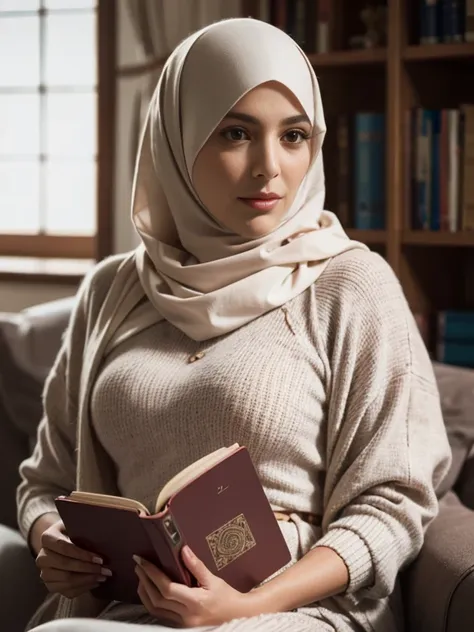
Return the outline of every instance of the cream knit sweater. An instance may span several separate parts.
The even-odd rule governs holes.
[[[116,256],[99,265],[82,285],[76,310],[45,389],[45,415],[40,425],[36,450],[21,466],[22,482],[18,491],[19,523],[25,539],[38,516],[54,509],[53,497],[77,488],[132,496],[152,507],[158,491],[169,478],[191,462],[218,447],[236,442],[248,447],[273,508],[311,512],[321,516],[321,528],[298,520],[280,524],[295,561],[314,546],[330,546],[343,558],[349,570],[350,582],[346,593],[292,613],[239,621],[219,628],[223,630],[323,630],[322,621],[340,631],[361,629],[388,632],[400,629],[388,597],[394,598],[398,571],[414,559],[422,546],[424,530],[437,512],[436,487],[448,469],[450,454],[431,364],[395,276],[384,260],[374,253],[356,250],[335,256],[315,285],[292,301],[232,333],[199,344],[165,321],[155,324],[127,339],[104,358],[97,359],[95,373],[84,369],[87,345],[111,282],[133,268],[133,257]],[[71,601],[53,596],[49,601],[58,616],[91,616],[145,622],[144,609],[120,604],[99,604],[89,596]],[[188,361],[199,352],[197,361]]]

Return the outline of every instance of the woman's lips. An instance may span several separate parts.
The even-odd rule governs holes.
[[[268,211],[273,209],[277,205],[281,198],[272,198],[268,199],[256,198],[239,198],[239,200],[251,207],[257,210]]]

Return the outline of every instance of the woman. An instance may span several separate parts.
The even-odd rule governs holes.
[[[448,468],[450,457],[431,365],[398,283],[385,261],[362,245],[348,239],[334,215],[323,210],[324,182],[321,149],[326,128],[317,80],[305,55],[287,35],[272,26],[245,18],[216,23],[181,42],[166,65],[152,101],[138,157],[133,196],[133,221],[143,243],[134,253],[113,257],[97,266],[82,285],[68,331],[45,391],[45,413],[33,456],[22,464],[19,497],[19,525],[38,557],[37,563],[51,596],[30,626],[57,616],[74,620],[46,624],[42,631],[129,630],[132,623],[219,630],[398,631],[399,604],[393,605],[398,571],[414,559],[422,545],[424,531],[437,512],[436,488]],[[53,497],[75,488],[134,497],[151,508],[161,486],[186,465],[216,448],[237,442],[248,447],[273,509],[289,515],[280,525],[293,557],[289,567],[248,594],[239,593],[217,578],[185,549],[182,557],[202,586],[193,589],[172,584],[157,568],[136,560],[143,606],[97,603],[88,590],[108,578],[98,559],[70,544],[54,511]],[[74,617],[97,617],[82,622]]]

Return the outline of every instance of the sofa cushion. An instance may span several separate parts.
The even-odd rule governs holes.
[[[473,445],[464,465],[456,485],[456,490],[461,501],[469,508],[474,511],[474,445]]]
[[[438,491],[440,496],[453,487],[458,479],[469,455],[474,445],[474,370],[434,362],[433,367],[440,395],[442,411],[453,456],[451,467],[447,475],[443,481]]]
[[[29,440],[36,436],[36,429],[42,414],[42,398],[43,380],[30,374],[25,368],[18,363],[0,326],[0,424],[11,426],[12,432],[19,433]]]

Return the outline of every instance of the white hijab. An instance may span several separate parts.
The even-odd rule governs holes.
[[[151,101],[139,150],[134,179],[132,206],[132,220],[142,241],[136,257],[138,275],[144,291],[159,315],[173,324],[194,340],[202,341],[233,331],[304,292],[320,276],[331,257],[351,248],[366,248],[361,243],[349,240],[334,214],[323,210],[325,190],[321,149],[326,129],[318,82],[308,59],[295,42],[281,30],[260,21],[245,18],[220,21],[184,39],[167,61]],[[294,93],[314,127],[315,137],[312,163],[284,220],[272,233],[250,241],[233,233],[218,223],[200,202],[191,178],[194,162],[201,148],[225,115],[246,93],[261,84],[272,80],[280,82]]]

